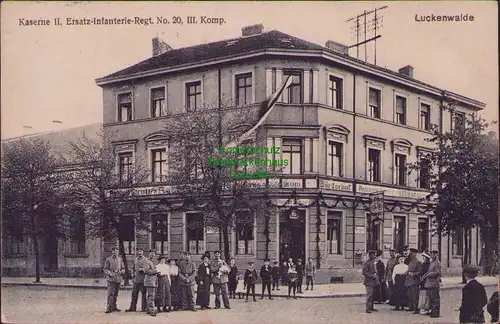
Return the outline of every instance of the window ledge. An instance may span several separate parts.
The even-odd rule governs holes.
[[[89,256],[89,254],[85,253],[84,254],[74,253],[65,253],[64,256],[66,258],[88,258]]]
[[[26,257],[26,254],[24,253],[7,253],[6,256],[8,258],[22,258]]]

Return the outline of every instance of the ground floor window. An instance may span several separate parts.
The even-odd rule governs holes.
[[[341,228],[342,224],[342,212],[332,211],[328,211],[327,216],[327,254],[342,254],[342,248],[341,250],[342,242],[342,232]]]
[[[203,213],[186,213],[186,242],[187,248],[191,254],[199,255],[204,253],[204,230]]]
[[[152,246],[156,251],[156,253],[160,255],[164,255],[168,254],[168,226],[167,215],[153,215],[152,218]]]
[[[400,251],[406,244],[406,217],[402,216],[394,216],[393,225],[393,248],[397,250],[395,251]]]
[[[7,244],[8,248],[8,254],[15,255],[23,254],[24,252],[24,239],[22,235],[18,234],[15,234],[8,236],[8,240]]]
[[[135,254],[135,224],[133,216],[121,216],[119,225],[120,227],[120,232],[121,238],[123,242],[125,254]]]
[[[421,251],[425,251],[429,249],[429,223],[427,218],[419,218],[418,223],[418,250]]]
[[[464,243],[464,232],[462,228],[458,228],[452,235],[452,255],[457,255],[461,256],[463,255]]]
[[[254,235],[254,217],[252,211],[237,211],[235,217],[235,222],[236,244],[236,255],[254,255],[254,244],[255,240]]]

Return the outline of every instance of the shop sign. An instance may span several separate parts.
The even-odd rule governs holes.
[[[353,190],[353,185],[350,183],[336,181],[323,179],[320,179],[320,189],[326,189],[338,191],[345,191],[352,192]]]
[[[369,194],[381,191],[384,191],[385,196],[404,198],[420,199],[424,198],[429,194],[426,192],[401,189],[392,188],[379,186],[368,185],[364,185],[358,184],[356,187],[356,191],[360,193],[364,193]]]

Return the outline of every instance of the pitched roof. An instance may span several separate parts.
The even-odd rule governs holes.
[[[70,156],[70,149],[69,142],[76,142],[82,138],[86,138],[90,140],[97,141],[101,139],[100,135],[102,124],[100,123],[95,124],[91,124],[80,127],[73,128],[57,131],[53,131],[33,134],[2,140],[2,146],[7,145],[17,140],[26,139],[39,139],[45,142],[48,142],[52,148],[52,153],[56,155],[61,155],[67,158]]]
[[[406,80],[412,83],[440,93],[444,90],[406,75],[389,69],[365,62],[361,60],[319,45],[287,34],[276,30],[266,32],[255,35],[230,39],[170,50],[162,54],[150,58],[131,66],[96,80],[98,84],[106,82],[113,82],[127,78],[139,77],[137,74],[147,73],[151,73],[156,70],[174,68],[191,64],[210,62],[211,60],[228,58],[256,52],[261,52],[267,49],[274,49],[298,52],[297,55],[300,55],[300,51],[313,51],[319,54],[326,53],[343,59],[357,66],[365,66],[375,73],[385,73],[391,76]],[[456,99],[467,102],[479,109],[485,108],[485,104],[476,100],[449,91],[445,91],[448,95],[452,95]]]

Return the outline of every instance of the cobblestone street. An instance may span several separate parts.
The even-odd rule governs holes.
[[[119,313],[105,314],[106,290],[95,289],[41,287],[2,287],[2,314],[7,323],[23,324],[36,323],[90,323],[94,324],[109,323],[162,323],[189,324],[215,323],[220,324],[251,323],[268,324],[286,323],[290,324],[301,323],[358,323],[403,323],[407,324],[416,323],[457,323],[458,312],[453,310],[459,306],[461,294],[461,289],[442,291],[441,318],[431,319],[422,315],[413,315],[406,312],[394,312],[389,305],[376,305],[378,312],[370,314],[364,313],[364,298],[360,297],[344,298],[323,298],[288,300],[281,298],[276,298],[272,301],[265,299],[247,303],[242,300],[231,300],[231,310],[222,309],[193,312],[185,312],[161,313],[154,317],[149,316],[144,313],[125,313],[124,311],[130,304],[130,291],[121,291],[118,300],[118,307],[123,311]],[[488,298],[493,293],[495,287],[487,287]],[[485,317],[489,323],[489,316],[486,312]],[[213,307],[213,295],[211,301]]]

